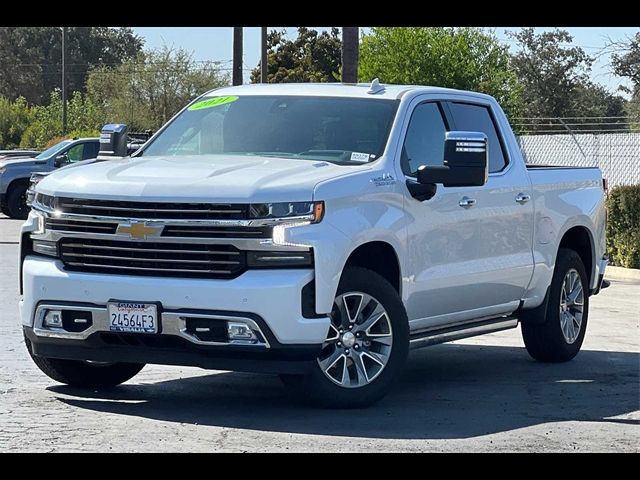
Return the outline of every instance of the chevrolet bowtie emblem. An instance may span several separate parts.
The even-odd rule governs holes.
[[[149,236],[155,236],[161,233],[163,227],[154,226],[150,226],[143,222],[139,222],[140,223],[121,224],[118,226],[117,231],[118,234],[129,234],[132,239],[145,239]]]

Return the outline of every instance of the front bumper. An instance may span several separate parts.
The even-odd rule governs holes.
[[[65,271],[60,260],[30,255],[23,262],[23,286],[24,296],[20,303],[20,314],[25,333],[34,345],[34,354],[62,358],[102,361],[133,361],[143,363],[190,365],[237,370],[263,371],[251,363],[261,358],[268,367],[269,362],[307,360],[317,354],[329,328],[329,317],[305,318],[302,313],[301,293],[304,286],[314,279],[313,270],[288,269],[278,270],[251,270],[232,280],[186,279],[86,273]],[[180,323],[185,315],[251,318],[256,323],[267,341],[265,346],[218,345],[203,345],[183,333]],[[160,303],[161,334],[120,335],[119,340],[109,337],[108,322],[101,320],[102,311],[106,316],[106,304],[113,299],[123,301]],[[42,304],[62,305],[71,308],[78,305],[97,311],[97,321],[86,333],[77,335],[52,335],[39,327],[36,312]],[[286,368],[268,368],[281,371]]]
[[[39,336],[33,328],[24,326],[22,331],[31,344],[33,354],[41,357],[84,361],[107,362],[124,362],[148,364],[191,366],[209,369],[264,373],[289,374],[303,374],[310,371],[320,351],[320,345],[285,345],[274,342],[267,348],[256,349],[250,346],[212,346],[198,345],[176,336],[167,335],[121,334],[97,332],[82,340],[76,340]]]

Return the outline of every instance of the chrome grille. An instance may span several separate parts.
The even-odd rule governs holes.
[[[46,218],[45,225],[47,229],[52,230],[70,232],[98,233],[103,234],[115,234],[117,227],[117,223],[102,223],[90,222],[58,218]]]
[[[246,268],[246,254],[231,245],[216,245],[123,241],[76,238],[63,238],[59,243],[61,258],[67,269],[79,271],[124,274],[199,278],[233,278],[243,273]]]
[[[162,237],[184,237],[207,238],[270,238],[272,234],[272,227],[230,227],[208,226],[199,226],[191,225],[185,226],[171,225],[167,225],[162,232]]]
[[[145,202],[80,199],[62,197],[57,199],[56,207],[63,213],[88,215],[106,217],[123,217],[131,219],[184,219],[207,220],[236,219],[248,219],[248,204],[224,204]]]

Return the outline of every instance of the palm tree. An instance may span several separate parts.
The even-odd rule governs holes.
[[[242,70],[243,71],[243,27],[233,27],[233,54],[232,77],[232,85],[241,85],[243,82]]]
[[[357,83],[359,47],[359,27],[342,27],[342,82],[349,83]]]

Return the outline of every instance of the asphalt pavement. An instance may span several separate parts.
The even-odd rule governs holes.
[[[523,346],[519,328],[412,352],[407,368],[392,393],[371,409],[361,410],[316,410],[295,404],[286,394],[277,377],[176,367],[149,366],[127,383],[108,392],[83,391],[58,384],[41,373],[27,355],[17,314],[18,292],[18,235],[20,222],[0,216],[0,451],[164,451],[309,451],[334,452],[435,451],[611,451],[640,452],[640,283],[612,281],[610,287],[592,299],[588,330],[581,354],[566,364],[542,364],[531,360]]]

